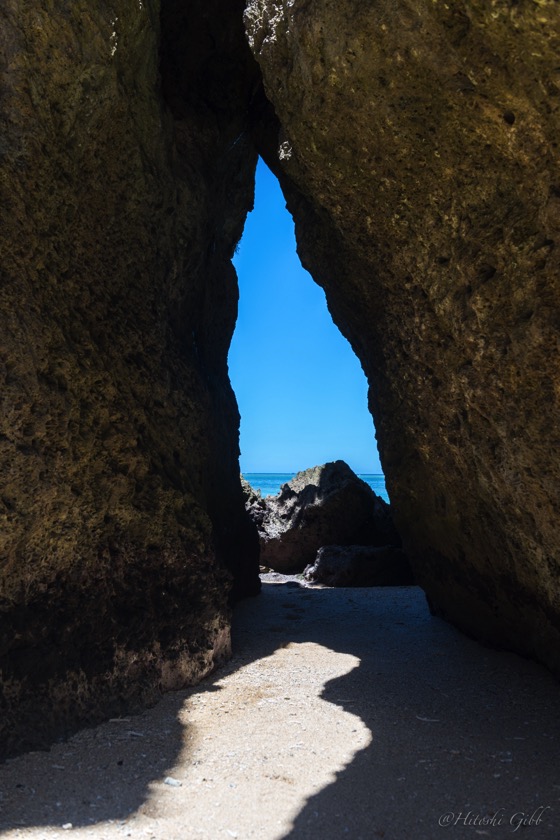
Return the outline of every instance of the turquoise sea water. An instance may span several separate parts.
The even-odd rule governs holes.
[[[244,473],[243,476],[253,488],[260,490],[263,496],[275,495],[279,492],[281,485],[294,477],[295,473]],[[378,496],[389,502],[389,498],[386,491],[384,477],[382,474],[359,474],[359,477],[369,485]]]

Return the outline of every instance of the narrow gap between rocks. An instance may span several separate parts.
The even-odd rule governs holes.
[[[234,260],[239,278],[240,300],[237,325],[229,355],[229,371],[241,412],[241,469],[246,509],[259,534],[261,573],[276,578],[297,575],[310,583],[343,586],[409,585],[414,581],[398,535],[393,525],[370,414],[367,408],[367,381],[353,350],[332,321],[323,292],[302,267],[297,254],[293,223],[276,177],[261,159],[257,165],[255,207],[248,220]]]
[[[277,180],[261,159],[257,167],[255,209],[249,216],[234,259],[239,279],[240,297],[238,319],[229,354],[229,371],[241,414],[241,471],[264,483],[263,494],[277,492],[280,480],[301,470],[341,458],[358,474],[367,475],[376,491],[388,501],[374,435],[375,430],[367,406],[367,382],[356,356],[331,319],[322,290],[302,267],[297,255],[293,222],[287,209]]]

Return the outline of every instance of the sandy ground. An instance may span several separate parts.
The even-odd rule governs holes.
[[[368,840],[431,840],[435,838],[560,838],[560,694],[558,685],[544,669],[517,656],[484,648],[429,614],[419,589],[310,589],[290,581],[265,583],[262,597],[242,603],[235,616],[233,661],[196,688],[166,696],[158,706],[137,717],[109,722],[40,753],[31,753],[0,766],[0,835],[4,838],[151,838],[155,840],[202,840],[306,838]]]

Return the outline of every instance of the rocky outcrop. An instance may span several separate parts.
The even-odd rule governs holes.
[[[161,12],[154,1],[45,3],[3,3],[0,45],[0,204],[1,208],[0,369],[0,754],[44,743],[55,734],[153,701],[161,692],[199,679],[229,652],[229,594],[233,579],[239,593],[258,590],[257,537],[244,512],[238,465],[238,413],[227,375],[227,350],[237,313],[236,277],[229,260],[251,203],[255,153],[244,132],[254,66],[243,35],[240,3],[195,2],[188,4],[188,27],[184,3],[165,1]]]
[[[266,515],[267,505],[267,500],[263,498],[260,490],[253,488],[245,478],[241,475],[241,483],[245,507],[249,517],[258,530],[262,529],[264,520]]]
[[[407,558],[402,550],[394,546],[377,547],[353,545],[345,546],[331,545],[320,548],[314,562],[305,568],[303,576],[305,580],[311,583],[319,583],[333,587],[356,587],[413,585],[415,581]]]
[[[559,454],[560,194],[558,137],[560,133],[560,13],[556,2],[489,3],[386,0],[372,4],[356,0],[278,1],[249,0],[245,18],[250,44],[262,70],[266,93],[275,111],[264,102],[256,134],[261,151],[280,178],[296,224],[299,252],[305,266],[325,289],[331,314],[358,354],[370,383],[369,398],[395,520],[418,579],[438,611],[471,633],[529,654],[560,671]]]
[[[278,495],[264,500],[264,515],[261,520],[262,505],[249,507],[259,530],[261,564],[278,572],[299,572],[314,561],[318,549],[324,545],[337,543],[341,545],[360,544],[374,545],[399,544],[399,539],[393,527],[388,505],[341,460],[305,470],[283,485]]]

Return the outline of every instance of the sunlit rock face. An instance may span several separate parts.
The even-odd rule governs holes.
[[[234,573],[238,592],[258,589],[257,537],[246,518],[239,481],[236,404],[227,379],[227,349],[236,318],[237,289],[229,260],[251,201],[255,155],[242,133],[254,64],[242,32],[242,4],[190,2],[187,28],[181,3],[164,2],[160,54],[160,5],[153,0],[116,0],[112,3],[9,1],[2,6],[0,46],[0,204],[2,208],[0,310],[0,754],[43,743],[73,727],[153,701],[161,691],[199,679],[229,651],[228,598]],[[218,25],[220,6],[231,13]]]
[[[381,456],[395,517],[417,576],[435,609],[469,632],[535,657],[560,670],[559,499],[560,166],[558,144],[560,133],[560,7],[552,0],[534,2],[407,0],[327,0],[280,2],[249,0],[245,16],[248,39],[263,72],[266,95],[273,105],[256,129],[261,149],[280,178],[296,221],[299,251],[305,265],[325,288],[333,317],[356,351],[367,373]]]

